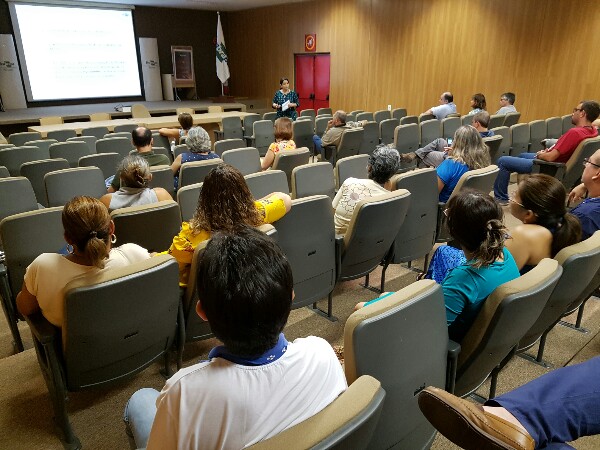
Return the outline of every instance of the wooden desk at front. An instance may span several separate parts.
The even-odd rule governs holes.
[[[83,129],[95,127],[108,127],[109,131],[113,131],[114,127],[120,125],[125,125],[133,123],[135,124],[139,124],[140,120],[130,119],[112,119],[114,120],[95,121],[77,122],[65,123],[61,124],[29,126],[28,131],[41,133],[42,138],[46,138],[49,131],[66,130],[74,130],[79,135],[81,135]]]

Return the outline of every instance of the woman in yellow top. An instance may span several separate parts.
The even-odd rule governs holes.
[[[259,200],[255,200],[250,192],[242,174],[235,168],[226,164],[221,164],[209,172],[204,181],[196,212],[192,219],[187,222],[183,222],[181,232],[174,237],[171,245],[167,253],[175,257],[179,264],[180,280],[180,287],[187,286],[190,268],[194,251],[198,244],[210,238],[212,233],[218,231],[234,232],[242,225],[257,226],[262,224],[275,222],[285,215],[291,208],[291,197],[285,193],[275,192]]]
[[[275,160],[275,156],[279,151],[292,150],[296,150],[296,145],[292,138],[293,133],[292,128],[292,120],[286,117],[280,117],[274,121],[274,133],[275,141],[269,147],[265,156],[262,161],[261,166],[262,170],[266,170],[272,166]]]

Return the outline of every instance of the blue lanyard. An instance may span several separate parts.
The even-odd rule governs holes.
[[[218,357],[225,359],[233,363],[248,366],[259,366],[271,363],[277,360],[287,351],[288,343],[283,334],[281,332],[277,343],[274,347],[268,350],[261,355],[255,358],[246,358],[230,353],[225,346],[217,346],[211,350],[208,356],[209,360]]]

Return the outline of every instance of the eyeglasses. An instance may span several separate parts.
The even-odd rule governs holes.
[[[508,101],[508,98],[502,97],[499,99],[502,101]]]
[[[573,113],[578,112],[578,111],[581,112],[583,111],[583,109],[575,108],[573,109]]]
[[[516,204],[524,209],[528,209],[521,203],[517,202],[514,198],[514,194],[512,194],[509,199],[509,201]]]
[[[596,164],[592,162],[587,158],[586,157],[583,161],[583,166],[586,167],[587,167],[587,164],[590,164],[598,168],[600,168],[600,165]]]
[[[443,211],[443,213],[447,218],[449,214],[449,208],[445,208]]]

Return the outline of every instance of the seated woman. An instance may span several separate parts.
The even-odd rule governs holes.
[[[185,152],[177,156],[171,166],[174,176],[175,187],[177,190],[178,184],[179,172],[182,164],[194,161],[200,161],[219,158],[217,154],[213,153],[211,150],[212,143],[208,134],[202,127],[194,127],[189,130],[186,143],[189,148],[190,152]]]
[[[82,276],[91,276],[103,269],[119,268],[149,258],[148,252],[137,244],[128,243],[116,248],[110,248],[116,241],[115,228],[107,209],[98,199],[84,196],[74,198],[65,205],[62,214],[62,221],[64,229],[64,235],[69,252],[66,256],[55,253],[42,253],[27,267],[21,292],[17,296],[17,308],[22,315],[30,315],[40,310],[46,319],[55,326],[62,327],[64,320],[64,287],[75,278]]]
[[[472,96],[470,103],[472,109],[471,110],[468,114],[469,115],[473,115],[486,110],[486,100],[484,94],[480,93],[477,93]]]
[[[524,222],[510,231],[510,237],[505,244],[512,254],[521,273],[525,273],[537,264],[544,258],[553,258],[562,248],[579,242],[581,235],[581,227],[577,218],[566,211],[566,191],[561,183],[555,178],[542,174],[536,174],[528,177],[519,183],[518,187],[510,201],[510,210],[513,216]],[[450,246],[441,246],[435,252],[428,270],[426,277],[441,283],[452,268],[465,262],[465,256],[460,250]]]
[[[194,250],[198,244],[210,238],[212,233],[218,231],[234,231],[242,225],[257,226],[262,224],[275,222],[285,215],[291,208],[291,197],[285,193],[275,192],[259,200],[255,200],[250,192],[242,174],[235,168],[226,164],[221,164],[209,172],[203,183],[202,190],[194,217],[188,222],[183,222],[181,231],[173,240],[172,244],[166,253],[170,254],[176,258],[179,264],[180,278],[180,287],[186,287]]]
[[[454,135],[452,146],[447,148],[447,156],[439,165],[436,169],[438,180],[439,201],[444,203],[447,202],[454,188],[463,174],[470,170],[480,169],[489,166],[491,162],[488,148],[482,139],[479,133],[474,127],[468,125],[459,127]]]
[[[345,234],[352,218],[355,207],[361,200],[383,194],[392,190],[390,179],[396,172],[400,163],[400,156],[396,149],[388,147],[382,147],[375,150],[369,157],[367,168],[368,172],[368,179],[360,179],[351,177],[345,180],[334,198],[332,204],[334,211],[334,221],[336,234]]]
[[[272,166],[275,159],[276,154],[281,151],[296,149],[296,145],[292,138],[292,120],[286,117],[280,117],[274,121],[274,133],[275,141],[269,147],[265,156],[262,160],[261,165],[262,170],[266,170]]]
[[[451,199],[445,212],[447,216],[450,234],[460,247],[466,256],[466,261],[452,270],[442,282],[450,339],[460,342],[469,329],[483,305],[486,298],[500,285],[518,277],[519,273],[516,263],[510,252],[504,245],[506,231],[502,222],[502,208],[488,195],[474,190],[466,190]],[[383,298],[381,297],[356,307],[366,306]]]
[[[172,139],[178,140],[182,137],[187,136],[189,131],[193,126],[193,120],[192,116],[188,113],[183,113],[179,114],[178,119],[179,124],[181,125],[181,129],[171,128],[161,128],[158,130],[161,135],[167,137],[171,140]]]
[[[131,155],[124,158],[119,165],[117,171],[120,175],[120,187],[118,191],[106,194],[99,199],[108,209],[111,212],[116,209],[133,206],[155,203],[164,200],[172,200],[171,195],[164,189],[160,187],[150,189],[148,185],[152,178],[152,174],[147,160],[137,155]]]

